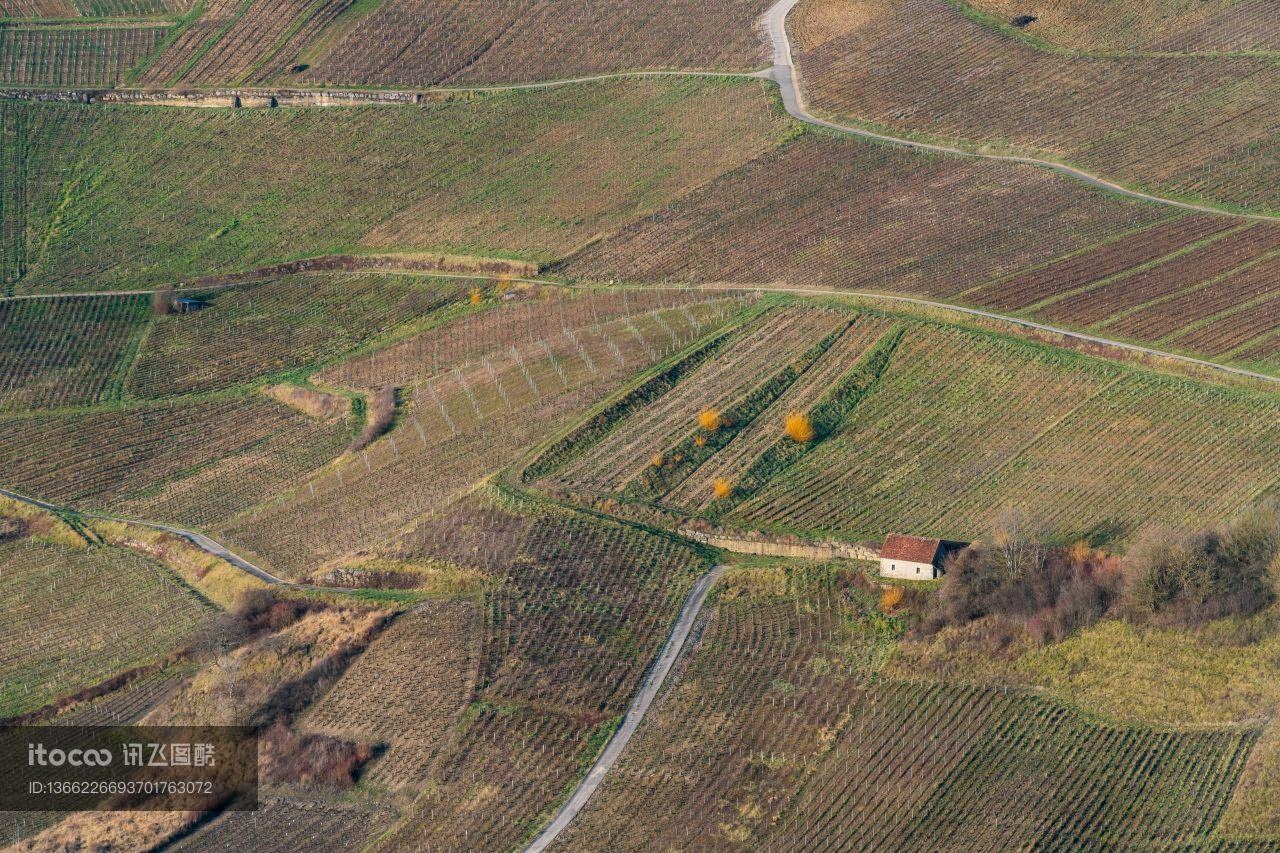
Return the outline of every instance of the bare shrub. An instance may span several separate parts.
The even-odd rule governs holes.
[[[1228,524],[1183,535],[1157,530],[1146,533],[1132,549],[1126,563],[1126,611],[1132,620],[1165,626],[1191,627],[1224,617],[1249,615],[1260,611],[1275,600],[1275,575],[1280,563],[1280,512],[1274,504],[1254,509]]]
[[[174,299],[175,293],[172,287],[164,287],[152,293],[151,301],[151,305],[153,313],[160,316],[166,316],[173,313],[175,306]]]
[[[366,425],[359,436],[354,440],[351,446],[352,451],[362,450],[388,431],[394,425],[398,401],[398,390],[392,386],[387,386],[376,392],[370,400]]]
[[[0,543],[16,540],[21,538],[27,534],[27,523],[21,519],[5,516],[0,516]]]
[[[272,589],[257,588],[247,591],[241,596],[233,615],[240,630],[248,636],[263,631],[277,632],[294,624],[306,614],[324,608],[320,603],[298,598],[285,598],[278,596]]]
[[[301,734],[282,721],[276,721],[263,732],[260,738],[262,781],[269,784],[289,783],[342,789],[354,786],[361,768],[376,753],[370,744],[352,742],[328,735],[311,733]]]

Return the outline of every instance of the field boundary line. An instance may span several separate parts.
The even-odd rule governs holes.
[[[1093,187],[1134,199],[1190,211],[1264,222],[1280,222],[1280,215],[1241,212],[1162,197],[1126,187],[1079,168],[1055,161],[1028,156],[985,153],[941,144],[920,141],[819,118],[807,109],[802,96],[799,73],[793,63],[791,42],[786,30],[786,16],[801,0],[778,0],[762,17],[762,23],[773,45],[773,67],[767,75],[779,85],[786,112],[794,118],[812,125],[867,139],[922,151],[1033,166],[1054,171]]]
[[[952,311],[1057,335],[1079,341],[1120,349],[1147,356],[1175,361],[1180,363],[1280,385],[1280,377],[1194,357],[1165,351],[1138,344],[1128,343],[990,311],[916,297],[861,291],[779,286],[775,285],[738,285],[717,283],[707,289],[754,291],[889,301],[940,310]]]
[[[488,280],[564,287],[566,283],[547,279],[504,276],[500,274],[447,272],[407,268],[355,268],[348,269],[305,269],[292,272],[281,272],[276,275],[257,276],[253,270],[238,274],[245,276],[236,280],[217,284],[181,283],[152,288],[102,291],[63,292],[16,294],[0,297],[0,303],[25,300],[43,300],[82,297],[95,297],[100,298],[149,295],[171,288],[175,293],[213,291],[264,283],[272,279],[291,275],[342,274],[356,274],[369,273],[391,275],[406,275],[433,278]]]
[[[695,621],[711,589],[728,568],[724,565],[718,565],[700,577],[692,587],[659,654],[624,716],[623,721],[589,771],[551,821],[525,849],[525,853],[542,853],[580,813],[604,778],[616,763],[659,692],[689,637]]]
[[[1057,335],[1082,342],[1105,346],[1268,383],[1280,384],[1280,377],[1212,361],[1100,336],[987,310],[917,297],[877,292],[760,284],[739,284],[710,281],[701,285],[639,284],[628,286],[635,290],[698,290],[771,293],[880,300],[960,313]],[[597,289],[596,286],[539,278],[523,278],[484,273],[452,273],[389,269],[355,270],[390,274],[412,274],[427,277],[486,280],[498,280],[584,290]],[[18,300],[148,295],[156,292],[164,287],[147,289],[21,294],[0,297],[0,304]],[[217,285],[174,285],[174,292],[223,289],[254,283],[253,271],[246,271],[243,280]],[[304,270],[301,272],[349,272],[345,270]]]
[[[299,588],[324,589],[321,587],[313,587],[280,578],[237,555],[216,541],[198,532],[154,522],[119,517],[98,513],[77,510],[51,503],[0,487],[0,495],[60,515],[65,514],[144,527],[178,536],[205,552],[218,558],[268,584]]]

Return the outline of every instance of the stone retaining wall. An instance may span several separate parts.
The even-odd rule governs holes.
[[[0,98],[39,101],[203,108],[244,108],[365,106],[370,105],[408,105],[470,97],[467,93],[390,90],[384,91],[267,89],[152,90],[140,89],[72,89],[64,90],[8,87],[0,89]]]
[[[689,529],[680,529],[681,534],[696,541],[736,553],[818,560],[834,559],[877,560],[880,551],[873,544],[860,542],[855,543],[834,541],[810,542],[761,536],[747,538],[718,533],[711,533]]]

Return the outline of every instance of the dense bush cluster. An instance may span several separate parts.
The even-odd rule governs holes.
[[[1126,563],[1126,609],[1130,618],[1164,626],[1191,627],[1221,617],[1253,614],[1276,600],[1275,577],[1280,567],[1280,510],[1273,504],[1254,510],[1225,525],[1177,536],[1155,531],[1138,542]]]
[[[1017,623],[1040,641],[1058,640],[1114,611],[1138,623],[1169,627],[1194,627],[1219,618],[1254,614],[1276,600],[1276,577],[1280,570],[1280,510],[1274,504],[1260,507],[1218,527],[1179,533],[1159,528],[1144,535],[1122,561],[1081,543],[1070,546],[1046,545],[1034,525],[1020,519],[1000,525],[989,543],[976,543],[949,557],[942,587],[928,607],[917,633],[927,637],[949,626],[961,626],[991,616],[1000,624]]]
[[[949,561],[943,584],[919,630],[930,635],[949,625],[961,625],[988,616],[1006,617],[1021,623],[1041,641],[1058,640],[1102,617],[1118,601],[1122,588],[1122,575],[1118,560],[1086,546],[1045,546],[1007,530],[1000,530],[991,544],[975,544],[955,554]]]

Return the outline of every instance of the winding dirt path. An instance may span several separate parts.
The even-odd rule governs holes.
[[[123,518],[97,513],[79,511],[47,502],[0,487],[0,495],[57,514],[67,513],[95,519],[139,526],[179,536],[204,551],[269,584],[298,588],[324,589],[321,587],[311,587],[280,578],[242,558],[211,538],[197,532],[149,521]]]

